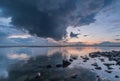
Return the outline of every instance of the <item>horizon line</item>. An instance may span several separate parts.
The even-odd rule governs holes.
[[[46,45],[0,45],[0,47],[120,47],[120,45],[52,45],[46,46],[48,45],[44,46]]]

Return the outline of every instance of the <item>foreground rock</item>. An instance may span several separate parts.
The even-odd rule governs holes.
[[[104,70],[108,73],[112,73],[112,71],[110,70]]]
[[[120,51],[111,51],[109,52],[95,52],[89,53],[89,56],[92,58],[102,57],[106,57],[110,60],[108,61],[115,61],[117,66],[118,64],[120,67]],[[115,64],[111,64],[107,63],[105,64],[103,64],[109,68],[107,69],[111,69],[109,67]],[[104,62],[104,59],[99,59],[103,62]]]
[[[56,67],[59,68],[63,66],[62,64],[57,64]]]
[[[63,66],[64,68],[69,66],[69,65],[72,63],[66,60],[63,60]]]
[[[103,69],[99,66],[98,65],[96,62],[92,64],[90,64],[96,68],[94,69],[101,70]]]
[[[115,75],[115,78],[119,78],[119,76],[117,75]]]
[[[52,68],[52,65],[47,65],[46,67],[49,69],[50,68]]]
[[[71,78],[76,79],[78,75],[76,74],[75,74],[71,76]]]

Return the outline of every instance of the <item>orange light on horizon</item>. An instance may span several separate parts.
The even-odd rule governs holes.
[[[79,42],[83,43],[87,45],[92,45],[101,43],[99,42],[101,41],[91,40],[86,40],[79,38],[71,38],[70,40],[69,38],[67,42],[70,43],[79,43]]]
[[[88,39],[82,38],[71,38],[66,41],[69,43],[76,43],[76,44],[80,42],[84,44],[89,45],[99,44],[103,42],[107,42],[108,40],[104,40],[95,38],[86,38]],[[117,41],[111,40],[109,40],[109,42],[115,42]]]

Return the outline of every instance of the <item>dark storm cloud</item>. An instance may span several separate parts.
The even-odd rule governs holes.
[[[75,37],[76,39],[79,34],[75,34],[72,32],[71,31],[70,36],[72,38],[74,38]]]
[[[26,29],[28,30],[30,34],[35,34],[38,36],[46,38],[49,37],[53,38],[57,40],[63,39],[61,38],[66,35],[66,28],[71,25],[73,26],[86,25],[94,22],[95,21],[94,17],[101,9],[109,4],[112,0],[75,0],[0,0],[0,7],[1,7],[3,11],[3,15],[6,17],[12,17],[12,21],[11,23],[17,27],[18,27],[22,29]]]

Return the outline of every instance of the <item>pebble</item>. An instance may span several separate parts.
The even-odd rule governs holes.
[[[112,71],[110,70],[104,70],[108,73],[112,73]]]
[[[115,75],[115,78],[119,78],[119,76],[117,75]]]
[[[48,68],[52,68],[52,66],[50,65],[45,66]]]
[[[63,66],[61,65],[63,64],[57,64],[56,67],[58,67],[58,68]]]
[[[71,63],[69,61],[65,60],[63,60],[63,66],[64,68],[69,66]]]
[[[71,78],[76,79],[78,75],[76,74],[75,74],[71,76]]]

